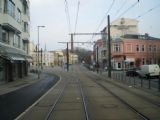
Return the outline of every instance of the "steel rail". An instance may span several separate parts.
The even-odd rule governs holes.
[[[80,90],[82,99],[85,113],[85,120],[91,120],[89,118],[89,114],[87,108],[87,102],[86,97],[84,93],[84,91],[81,84],[80,79],[77,79],[77,81],[79,84],[78,83]]]
[[[105,78],[100,79],[102,80],[107,83],[109,83],[124,90],[133,94],[146,101],[158,107],[160,107],[160,102],[155,101],[148,98],[143,95],[141,95],[132,91],[128,90],[128,89],[116,84],[109,81],[106,81]],[[96,75],[95,78],[96,76],[98,80],[99,79]]]
[[[133,107],[133,106],[129,104],[121,98],[114,93],[110,90],[100,83],[94,80],[91,81],[93,81],[100,86],[105,90],[107,91],[119,100],[128,107],[139,116],[144,120],[150,120],[148,117],[141,113]]]
[[[160,103],[155,101],[148,98],[143,95],[141,95],[132,91],[128,90],[127,89],[127,88],[122,87],[118,85],[108,81],[104,81],[107,82],[113,85],[122,89],[135,95],[148,102],[158,107],[160,107]]]
[[[63,88],[60,92],[55,102],[52,106],[45,118],[44,120],[49,120],[49,119],[57,104],[61,98],[64,93],[64,91],[68,83],[66,82],[63,87]]]
[[[111,94],[116,98],[119,100],[129,108],[134,112],[140,117],[144,120],[150,120],[150,118],[149,118],[142,113],[137,110],[131,105],[127,103],[127,102],[117,95],[103,85],[95,80],[94,81],[95,77],[94,79],[90,79],[97,84],[105,90],[109,92]],[[89,77],[92,77],[90,76],[86,75]]]

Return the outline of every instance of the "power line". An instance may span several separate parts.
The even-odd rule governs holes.
[[[76,32],[77,25],[78,19],[79,9],[80,1],[78,1],[77,13],[76,16],[75,27],[75,31],[73,32]]]
[[[115,0],[113,0],[108,10],[103,18],[100,23],[96,30],[96,33],[100,27],[106,18],[106,17],[112,8],[115,2]],[[93,39],[93,36],[92,37]]]
[[[121,14],[117,17],[119,18],[123,16],[123,15],[127,13],[127,12],[138,4],[139,0],[133,4],[128,8]]]
[[[147,14],[151,12],[155,9],[159,7],[160,7],[160,4],[158,4],[158,5],[148,10],[137,17],[135,19],[141,18],[141,17],[146,15]]]
[[[66,16],[68,23],[68,24],[69,33],[71,33],[71,27],[70,16],[69,11],[68,4],[67,0],[65,0],[65,10]]]
[[[109,8],[106,13],[102,19],[95,32],[96,33],[99,29],[102,24],[106,18],[106,17],[112,8],[115,2],[115,0],[113,0]],[[92,41],[94,37],[94,33],[91,38],[91,42]]]
[[[120,11],[126,4],[128,0],[125,0],[123,3],[116,12],[115,15],[116,17]]]

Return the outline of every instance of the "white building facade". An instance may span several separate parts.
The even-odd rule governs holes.
[[[30,23],[29,6],[29,0],[0,0],[0,62],[1,60],[0,69],[0,82],[6,82],[15,80],[17,78],[22,78],[28,74],[28,61],[32,59],[31,58],[28,53],[29,53],[28,42],[29,44],[30,38],[29,27]]]

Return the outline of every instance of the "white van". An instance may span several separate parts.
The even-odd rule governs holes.
[[[152,64],[148,65],[143,65],[139,68],[141,69],[137,71],[140,77],[158,77],[160,74],[160,68],[158,64]]]

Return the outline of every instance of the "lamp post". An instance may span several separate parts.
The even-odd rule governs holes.
[[[37,47],[38,51],[37,49],[38,53],[38,80],[40,78],[39,65],[39,30],[40,28],[44,28],[46,26],[37,26],[38,32],[38,40]]]

